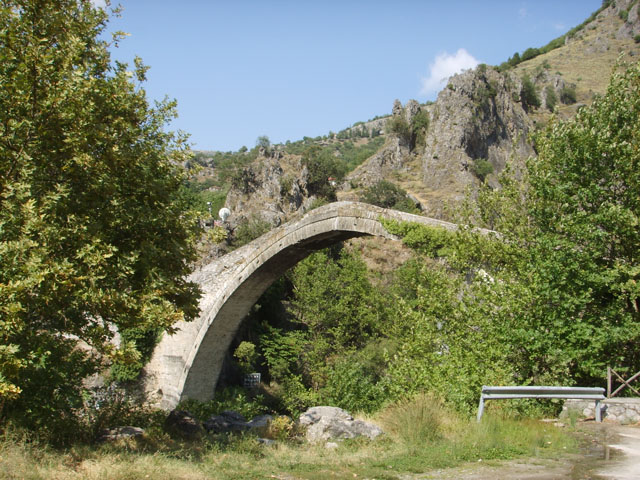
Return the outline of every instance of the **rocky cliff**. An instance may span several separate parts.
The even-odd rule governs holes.
[[[338,199],[359,200],[364,189],[383,180],[391,181],[406,190],[427,215],[442,218],[451,217],[448,208],[461,202],[469,188],[474,189],[484,182],[495,188],[499,188],[498,177],[510,160],[521,161],[534,154],[529,136],[531,132],[545,124],[552,112],[564,118],[572,116],[581,105],[590,102],[595,94],[604,92],[613,66],[621,55],[631,59],[640,53],[640,4],[635,0],[618,0],[608,4],[586,22],[568,33],[562,46],[503,71],[484,65],[451,77],[435,102],[423,105],[411,99],[404,107],[396,100],[390,116],[355,124],[342,132],[353,139],[353,133],[360,131],[381,133],[386,141],[382,147],[348,175],[338,186]],[[301,162],[301,156],[288,154],[282,149],[264,153],[245,171],[244,176],[229,192],[227,203],[236,221],[256,216],[276,225],[308,209],[316,199],[309,192],[309,173]],[[319,144],[326,148],[341,137],[334,134],[323,138]],[[525,82],[531,80],[534,99],[525,99]],[[420,132],[415,130],[418,124],[425,128]],[[419,116],[423,122],[414,122]]]

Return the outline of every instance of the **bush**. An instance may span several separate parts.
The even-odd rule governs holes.
[[[307,167],[309,174],[307,185],[307,189],[310,195],[314,195],[330,201],[336,201],[336,196],[335,187],[330,184],[329,177],[342,178],[342,173],[335,159],[330,150],[320,148],[319,146],[312,146],[305,151],[301,162]]]
[[[261,236],[271,230],[272,226],[270,223],[257,217],[253,216],[252,217],[241,222],[236,228],[233,233],[233,237],[232,246],[236,248],[246,244]]]
[[[572,104],[576,102],[576,91],[575,86],[569,86],[565,85],[562,89],[560,95],[560,99],[562,103],[567,105]]]
[[[400,187],[386,180],[382,180],[377,183],[367,188],[362,195],[361,200],[367,203],[385,208],[390,208],[411,213],[417,213],[418,211],[413,202],[407,197],[407,192]]]
[[[554,109],[557,103],[557,97],[555,91],[556,90],[550,85],[545,88],[545,100],[546,106],[549,111],[553,112]]]
[[[493,173],[493,166],[487,159],[481,158],[477,158],[479,159],[474,159],[472,164],[470,168],[472,173],[479,179],[484,182],[486,178],[489,174]]]
[[[521,57],[521,61],[525,61],[534,58],[539,55],[540,55],[540,50],[537,48],[527,48],[523,53]]]
[[[426,445],[442,438],[449,424],[453,424],[455,417],[447,411],[440,400],[426,393],[420,393],[410,398],[401,400],[391,405],[380,413],[379,418],[383,425],[384,431],[412,448],[421,449]]]
[[[232,410],[239,413],[248,419],[266,413],[268,410],[264,403],[264,397],[260,394],[252,396],[248,391],[240,387],[229,387],[215,392],[215,399],[205,402],[189,399],[179,403],[176,409],[188,411],[192,415],[201,421],[205,421],[213,415],[218,414],[227,410]]]
[[[395,135],[400,138],[400,140],[407,144],[410,143],[412,134],[410,126],[403,115],[395,115],[387,120],[386,129],[388,133]]]
[[[428,130],[429,124],[429,116],[426,110],[421,110],[412,118],[411,125],[411,129],[413,137],[412,142],[417,146],[424,146],[425,144],[426,134]]]
[[[528,112],[534,108],[540,107],[541,103],[539,98],[534,84],[528,75],[522,76],[522,86],[520,94],[521,102],[524,109]]]

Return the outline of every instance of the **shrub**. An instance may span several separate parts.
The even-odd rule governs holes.
[[[553,112],[554,109],[557,103],[557,97],[555,91],[556,90],[550,85],[545,88],[545,100],[546,106],[549,111]]]
[[[303,156],[302,163],[308,168],[308,174],[307,189],[310,195],[315,195],[330,201],[336,201],[336,188],[329,183],[329,177],[333,177],[340,178],[342,173],[333,156],[330,150],[320,148],[319,146],[312,146],[305,151]]]
[[[176,408],[180,410],[186,410],[201,421],[205,421],[213,415],[228,410],[232,410],[237,412],[249,419],[267,412],[267,408],[263,405],[264,399],[262,394],[252,395],[246,390],[240,387],[229,387],[224,389],[216,391],[214,399],[206,402],[190,399],[181,402]]]
[[[411,128],[409,124],[403,115],[393,115],[387,122],[387,132],[395,135],[399,137],[402,141],[406,143],[410,143],[411,137]]]
[[[522,76],[522,86],[520,94],[521,102],[525,111],[529,112],[531,109],[540,107],[541,103],[539,98],[534,84],[528,75]]]
[[[523,53],[521,59],[521,61],[525,61],[534,58],[540,54],[540,50],[537,48],[527,48]]]
[[[384,431],[412,448],[421,449],[427,444],[431,443],[443,437],[447,429],[447,425],[455,422],[453,415],[447,411],[440,400],[426,393],[420,393],[410,398],[401,400],[391,405],[381,412],[379,416],[380,421],[383,425]]]
[[[244,194],[249,194],[255,191],[258,184],[255,172],[249,167],[245,167],[247,168],[242,168],[235,171],[230,178],[232,187],[240,191]]]
[[[377,183],[367,188],[364,192],[361,200],[367,203],[385,208],[391,208],[411,213],[415,213],[418,211],[413,203],[407,196],[407,192],[400,187],[386,180],[382,180]]]
[[[570,86],[564,85],[560,93],[560,99],[563,104],[572,104],[576,102],[576,91],[575,86]]]
[[[135,327],[121,330],[121,343],[130,342],[136,345],[136,349],[141,355],[134,361],[123,362],[116,360],[111,369],[111,376],[116,380],[122,382],[132,381],[137,379],[142,369],[150,359],[154,349],[160,338],[161,332],[158,328],[150,328]]]
[[[254,216],[252,218],[246,219],[239,224],[233,233],[233,238],[232,245],[237,248],[246,244],[268,232],[272,227],[270,223]]]
[[[247,374],[253,372],[255,368],[255,364],[258,358],[255,344],[247,341],[242,341],[238,346],[235,351],[233,355],[242,369],[243,373]]]
[[[493,173],[493,166],[487,159],[481,158],[477,158],[479,159],[474,159],[472,164],[470,168],[472,173],[479,179],[483,182],[489,174]]]
[[[411,125],[411,130],[413,134],[413,143],[418,146],[424,146],[426,137],[429,125],[429,116],[426,110],[421,110],[412,118]]]

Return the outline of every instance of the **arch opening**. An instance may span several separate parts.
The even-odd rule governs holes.
[[[165,335],[155,350],[151,361],[145,368],[143,386],[148,399],[167,409],[174,408],[180,401],[188,398],[204,401],[210,400],[213,396],[225,355],[243,319],[267,288],[288,270],[313,252],[341,241],[360,236],[377,236],[395,238],[386,231],[381,222],[381,218],[420,223],[448,229],[458,228],[455,224],[355,202],[336,202],[311,211],[299,220],[282,225],[250,243],[203,267],[191,275],[190,279],[200,284],[203,294],[200,303],[201,313],[198,319],[189,323],[179,322],[175,335]]]

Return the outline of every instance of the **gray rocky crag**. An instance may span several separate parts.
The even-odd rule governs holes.
[[[256,218],[269,222],[273,226],[278,226],[299,212],[304,213],[316,198],[308,193],[309,172],[297,156],[284,155],[279,150],[275,149],[269,153],[262,152],[253,164],[245,168],[243,174],[246,181],[230,190],[227,196],[225,206],[232,211],[229,221],[232,228],[242,222]]]
[[[473,171],[474,162],[487,159],[494,171],[486,180],[492,185],[497,187],[497,176],[511,158],[526,158],[534,153],[528,139],[533,124],[519,101],[520,81],[508,74],[504,75],[489,67],[478,66],[475,70],[452,76],[446,88],[441,91],[430,112],[431,116],[422,157],[422,180],[426,191],[431,193],[432,203],[427,207],[430,214],[440,216],[445,205],[461,201],[467,188],[480,183]]]

